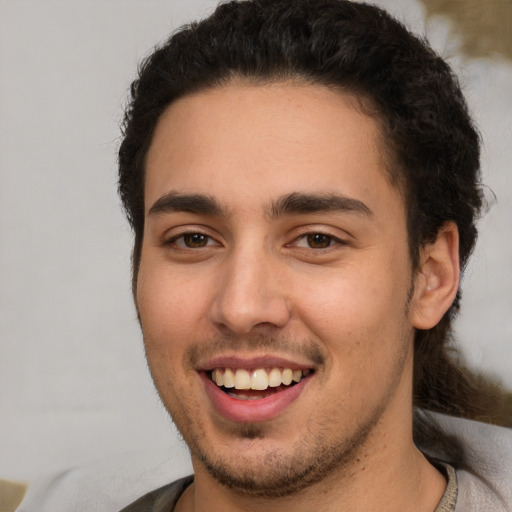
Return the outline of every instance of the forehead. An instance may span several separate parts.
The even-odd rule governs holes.
[[[259,202],[292,192],[327,192],[335,190],[357,199],[359,194],[377,197],[383,193],[396,195],[398,191],[389,183],[380,130],[376,121],[362,112],[356,97],[319,85],[309,85],[285,82],[262,85],[234,82],[224,86],[186,96],[171,104],[159,120],[147,157],[145,199],[146,212],[159,197],[169,192],[215,194],[228,205],[237,203],[242,198],[247,206],[252,200]]]

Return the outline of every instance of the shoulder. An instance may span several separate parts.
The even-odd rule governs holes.
[[[166,449],[152,451],[138,451],[100,459],[96,461],[36,480],[30,483],[26,494],[16,511],[21,512],[81,512],[85,511],[104,512],[119,512],[141,497],[150,494],[153,489],[162,490],[166,497],[171,491],[169,482],[178,481],[192,472],[190,461],[177,452],[171,453]],[[127,511],[133,511],[127,507]],[[146,508],[144,512],[151,510]]]
[[[180,479],[170,484],[166,485],[147,494],[138,499],[127,507],[120,512],[168,512],[173,510],[179,498],[185,490],[193,481],[193,476],[189,476]]]
[[[491,510],[497,512],[512,512],[512,429],[487,424],[438,414],[432,414],[440,429],[461,444],[463,451],[463,461],[456,469],[458,488],[458,494],[456,512],[467,512],[485,510]],[[443,459],[443,454],[439,452],[436,456]]]

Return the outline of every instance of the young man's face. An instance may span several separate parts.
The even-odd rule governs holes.
[[[137,292],[137,299],[149,363],[159,393],[192,452],[196,474],[212,475],[219,481],[245,492],[268,496],[290,493],[350,465],[360,469],[383,443],[392,446],[397,438],[410,435],[413,326],[409,306],[413,280],[409,258],[403,199],[387,178],[376,121],[359,112],[350,97],[323,87],[282,83],[268,86],[233,84],[185,97],[171,105],[160,120],[148,155],[145,196],[146,220]]]

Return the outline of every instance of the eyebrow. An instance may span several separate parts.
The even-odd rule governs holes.
[[[283,196],[270,204],[269,211],[270,217],[274,218],[286,215],[314,213],[339,211],[343,212],[354,213],[369,217],[374,214],[369,207],[361,201],[356,199],[334,193],[316,194],[295,192],[290,194]]]
[[[149,215],[155,215],[174,212],[186,212],[199,215],[218,216],[225,216],[226,213],[219,203],[213,197],[201,194],[180,194],[176,192],[171,192],[161,197],[153,204],[149,210]]]
[[[319,194],[294,192],[283,196],[271,202],[267,209],[268,214],[271,219],[289,215],[339,211],[353,213],[371,217],[373,213],[368,206],[359,200],[338,194],[330,193]],[[224,217],[228,215],[227,210],[213,197],[201,194],[182,194],[175,192],[170,192],[157,200],[149,210],[149,215],[156,215],[175,212],[186,212],[198,215]]]

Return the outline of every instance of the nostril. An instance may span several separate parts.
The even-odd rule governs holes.
[[[270,322],[261,322],[257,324],[256,323],[255,327],[266,328],[273,328],[276,326]]]

